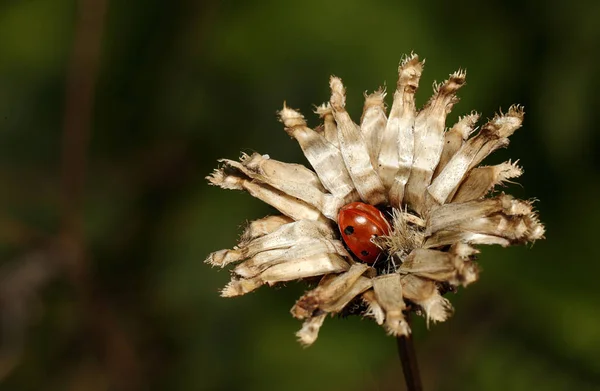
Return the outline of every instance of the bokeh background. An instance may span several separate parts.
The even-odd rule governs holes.
[[[293,337],[300,324],[288,311],[305,287],[293,282],[283,289],[264,289],[237,299],[221,299],[217,291],[228,281],[228,272],[213,269],[202,263],[209,252],[233,246],[245,222],[271,213],[270,208],[246,194],[209,187],[204,179],[221,157],[236,158],[241,151],[257,151],[283,161],[305,162],[299,148],[285,133],[274,115],[284,101],[308,115],[310,125],[318,123],[312,106],[328,100],[328,75],[341,76],[347,86],[349,112],[359,118],[363,91],[395,85],[400,56],[414,51],[427,60],[417,100],[422,105],[431,94],[430,84],[459,68],[468,69],[467,83],[447,123],[475,109],[486,118],[515,102],[526,106],[525,126],[512,137],[510,147],[494,154],[489,163],[518,158],[526,174],[506,190],[522,198],[535,198],[548,235],[533,246],[506,249],[486,247],[479,260],[484,271],[479,282],[451,297],[457,312],[448,322],[426,328],[423,319],[414,319],[416,346],[426,390],[600,390],[600,259],[597,247],[600,217],[600,136],[597,119],[600,103],[600,2],[443,1],[305,1],[2,0],[0,8],[0,390],[396,390],[404,387],[394,340],[373,322],[356,319],[327,319],[316,345],[303,350]]]

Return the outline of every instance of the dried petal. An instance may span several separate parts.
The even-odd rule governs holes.
[[[423,249],[416,249],[409,255],[400,267],[399,272],[403,274],[413,274],[420,277],[442,282],[447,282],[455,286],[461,285],[465,286],[477,279],[478,273],[478,269],[476,264],[469,260],[469,256],[465,256],[451,252]]]
[[[321,309],[329,313],[338,313],[342,311],[353,299],[359,296],[359,295],[372,287],[372,279],[361,276],[355,283],[336,300],[331,302],[325,303],[321,306]]]
[[[424,213],[424,200],[426,187],[430,185],[434,170],[438,164],[444,145],[444,129],[446,116],[457,101],[456,93],[458,89],[464,85],[466,75],[465,71],[457,71],[446,81],[435,88],[434,96],[419,113],[415,121],[415,149],[412,170],[406,188],[407,203],[420,213]]]
[[[292,219],[286,216],[280,215],[275,216],[268,216],[258,220],[253,221],[249,223],[241,236],[240,242],[240,246],[245,245],[252,240],[270,233],[280,228],[282,225],[287,224],[293,221]]]
[[[470,115],[460,117],[458,122],[444,135],[444,146],[439,163],[435,170],[433,177],[436,178],[450,160],[464,144],[470,135],[474,130],[475,125],[479,118],[479,114],[475,113],[471,113]]]
[[[373,290],[367,290],[362,296],[364,302],[368,308],[365,314],[365,316],[371,317],[375,319],[376,323],[382,326],[385,320],[385,313],[383,309],[377,300],[375,294]]]
[[[452,199],[452,202],[464,202],[474,200],[482,197],[492,190],[495,186],[509,180],[509,179],[519,177],[523,172],[521,168],[517,166],[517,162],[513,163],[509,161],[498,165],[492,166],[477,167],[471,170],[460,186]]]
[[[344,162],[356,189],[362,200],[376,206],[387,201],[386,192],[380,179],[373,167],[367,146],[359,127],[353,122],[345,109],[345,91],[340,78],[332,77],[330,81],[330,85],[332,93],[330,102],[337,125],[338,129],[338,136],[340,144],[340,149]]]
[[[426,236],[436,232],[472,219],[489,216],[495,213],[501,212],[509,216],[516,215],[528,215],[532,213],[531,203],[514,199],[511,195],[502,194],[493,198],[460,203],[456,203],[446,204],[436,208],[432,211],[427,222]]]
[[[290,196],[299,199],[316,208],[327,217],[332,220],[337,219],[338,210],[347,203],[345,199],[333,196],[326,193],[317,176],[314,172],[301,165],[280,162],[269,158],[268,155],[262,155],[255,153],[251,156],[243,155],[241,163],[245,174],[252,178],[268,184]],[[236,162],[229,162],[233,166]]]
[[[280,112],[280,117],[285,126],[288,133],[298,141],[306,157],[315,170],[324,187],[335,197],[344,198],[350,198],[354,201],[359,199],[353,195],[355,192],[354,186],[346,168],[345,164],[339,149],[333,144],[329,142],[318,133],[307,127],[303,116],[296,111],[287,107],[284,104],[284,108]]]
[[[281,281],[287,281],[299,279],[321,275],[329,273],[340,273],[349,269],[349,264],[340,256],[336,254],[320,254],[309,257],[293,260],[278,264],[268,269],[261,274],[261,278],[265,281],[271,284]]]
[[[326,140],[337,147],[339,149],[338,131],[337,128],[331,107],[329,103],[325,103],[320,106],[316,108],[316,112],[323,120],[323,134]]]
[[[296,198],[290,196],[266,184],[256,181],[251,180],[240,171],[232,167],[225,167],[217,169],[207,178],[211,184],[226,189],[245,190],[253,196],[276,208],[285,215],[295,220],[302,220],[304,219],[325,221],[326,217],[315,208]],[[226,160],[226,165],[231,162]]]
[[[296,334],[299,341],[302,345],[306,347],[310,345],[316,341],[320,328],[325,320],[326,314],[322,314],[309,319],[304,322],[302,328]]]
[[[237,265],[233,270],[234,274],[240,277],[247,278],[255,277],[269,267],[287,260],[296,258],[298,257],[290,258],[289,251],[295,247],[291,248],[281,248],[263,251]],[[287,259],[282,259],[283,254],[287,255]]]
[[[535,217],[525,216],[508,216],[500,213],[495,215],[487,217],[483,217],[473,220],[462,222],[453,229],[472,232],[501,237],[506,239],[512,244],[526,243],[534,241],[543,237],[543,229]]]
[[[377,167],[380,148],[381,148],[382,138],[385,134],[386,124],[388,121],[386,117],[384,99],[387,93],[381,88],[369,95],[365,95],[365,100],[360,128],[365,139],[373,167]]]
[[[414,97],[423,68],[423,62],[419,62],[418,56],[413,54],[402,61],[398,70],[399,76],[392,106],[383,138],[383,144],[379,156],[379,173],[386,188],[390,193],[390,201],[393,206],[400,207],[403,200],[405,187],[411,172],[414,154],[414,129],[416,114],[416,110]]]
[[[290,260],[310,257],[315,255],[327,253],[337,254],[347,259],[351,259],[351,257],[345,249],[343,245],[340,241],[323,238],[315,238],[317,239],[302,240],[288,248],[264,251],[245,261],[236,267],[233,272],[241,277],[248,278],[254,277],[273,265]]]
[[[389,334],[397,336],[410,334],[410,329],[404,317],[403,312],[406,308],[403,298],[403,288],[400,274],[393,273],[373,278],[373,288],[376,300],[385,312],[385,328]]]
[[[334,302],[344,295],[356,282],[359,278],[369,267],[365,264],[359,264],[357,263],[352,265],[347,272],[331,278],[326,278],[322,280],[318,287],[308,292],[297,301],[291,311],[296,318],[303,319],[312,316],[313,312],[324,305],[328,303]]]
[[[282,162],[272,159],[267,155],[262,155],[254,152],[251,156],[243,154],[241,160],[242,164],[249,170],[262,177],[269,178],[272,183],[266,182],[276,187],[274,183],[281,182],[304,183],[305,186],[309,186],[320,192],[324,192],[325,190],[316,174],[312,171],[302,165]]]
[[[523,107],[516,105],[511,106],[506,114],[497,115],[483,127],[481,133],[489,139],[489,142],[485,143],[479,151],[471,163],[469,169],[473,168],[483,161],[490,153],[501,147],[508,145],[508,139],[515,131],[521,127],[524,115]]]
[[[429,194],[440,204],[447,202],[452,196],[467,172],[476,166],[487,156],[493,151],[508,144],[508,138],[517,129],[521,126],[524,114],[522,109],[517,106],[512,106],[506,115],[498,115],[484,126],[478,135],[468,140],[452,158],[438,176],[427,189]]]
[[[443,230],[437,232],[426,240],[423,246],[425,248],[438,248],[442,246],[445,246],[460,242],[477,245],[481,244],[488,245],[499,245],[503,247],[506,247],[510,245],[510,241],[500,237],[476,233],[450,230]]]
[[[232,279],[221,292],[223,297],[231,297],[245,294],[267,283],[272,285],[278,282],[288,281],[332,273],[340,273],[349,269],[349,264],[338,255],[334,254],[319,254],[310,257],[292,260],[276,264],[270,267],[257,276],[249,279],[242,278],[236,279]]]
[[[258,253],[270,250],[288,248],[300,242],[306,242],[312,239],[321,239],[330,240],[334,238],[334,233],[329,225],[319,221],[303,220],[283,225],[273,232],[248,242],[240,243],[236,248],[229,250],[221,250],[210,254],[206,262],[215,265],[222,266],[248,258],[254,257]]]
[[[426,315],[427,323],[431,320],[435,322],[443,322],[451,315],[453,310],[449,301],[440,295],[435,283],[431,280],[421,278],[411,274],[409,274],[402,277],[402,284],[404,297],[409,300],[420,306]]]

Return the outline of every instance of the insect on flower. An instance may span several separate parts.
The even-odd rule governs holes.
[[[446,116],[457,101],[456,92],[465,82],[465,71],[454,72],[444,83],[434,86],[434,94],[424,107],[417,111],[414,99],[423,67],[416,54],[403,59],[399,67],[399,76],[390,111],[386,114],[385,91],[381,88],[366,97],[360,124],[354,123],[345,109],[346,94],[340,78],[330,78],[331,96],[329,102],[318,107],[316,111],[324,123],[313,129],[309,128],[303,116],[285,105],[278,115],[288,134],[297,140],[314,171],[301,165],[281,162],[260,154],[242,155],[240,161],[221,159],[221,166],[207,178],[211,184],[227,189],[244,190],[281,212],[249,223],[235,248],[216,251],[209,255],[206,263],[222,267],[235,263],[232,280],[222,291],[222,296],[228,297],[246,294],[266,284],[271,285],[286,281],[321,277],[318,285],[300,298],[291,310],[293,316],[305,322],[297,335],[303,345],[313,344],[327,314],[340,314],[359,303],[359,315],[373,318],[392,335],[408,335],[411,331],[405,319],[406,311],[414,311],[435,322],[447,320],[453,308],[442,292],[472,283],[478,278],[478,269],[473,257],[479,252],[474,246],[484,244],[512,245],[532,242],[543,237],[544,229],[529,201],[518,200],[504,193],[491,193],[495,187],[522,174],[522,169],[510,161],[492,166],[479,165],[494,150],[508,145],[508,137],[521,126],[524,111],[517,105],[491,119],[474,135],[478,114],[472,113],[461,118],[449,130],[445,129]]]
[[[338,215],[338,224],[342,238],[353,254],[360,260],[369,264],[374,264],[382,254],[381,250],[372,240],[380,236],[388,235],[391,229],[383,213],[373,206],[360,202],[353,202],[341,208]]]

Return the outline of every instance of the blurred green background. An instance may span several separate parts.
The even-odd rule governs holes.
[[[313,105],[328,100],[328,75],[341,76],[348,89],[348,109],[356,120],[360,116],[363,92],[385,84],[392,91],[401,54],[414,51],[427,60],[417,100],[422,105],[431,94],[430,84],[459,68],[468,69],[467,83],[447,123],[475,109],[485,118],[515,102],[526,106],[525,126],[512,137],[509,149],[496,152],[489,162],[519,159],[526,174],[505,190],[522,198],[536,198],[547,239],[525,248],[482,248],[480,281],[450,298],[456,309],[453,319],[426,329],[423,319],[415,319],[416,346],[426,390],[600,390],[600,256],[595,244],[600,220],[600,134],[596,118],[600,104],[600,2],[434,1],[428,3],[387,1],[303,1],[299,2],[158,0],[2,0],[0,6],[0,390],[393,390],[404,388],[394,340],[372,321],[327,319],[314,346],[302,350],[293,334],[301,325],[288,311],[305,288],[298,282],[233,299],[221,299],[217,292],[228,281],[228,271],[212,269],[202,262],[210,251],[233,247],[245,221],[271,214],[270,208],[246,194],[209,187],[204,179],[221,157],[236,158],[241,151],[267,153],[278,161],[305,162],[299,148],[285,133],[274,115],[284,101],[303,112],[314,127]]]

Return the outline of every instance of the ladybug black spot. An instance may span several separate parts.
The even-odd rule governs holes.
[[[352,235],[354,232],[354,227],[352,226],[348,226],[344,228],[344,234],[348,235]]]
[[[369,254],[369,252],[365,250],[362,250],[361,253],[362,256],[368,256]]]

